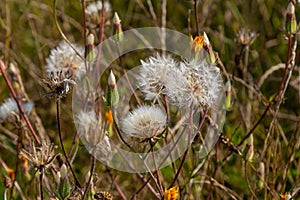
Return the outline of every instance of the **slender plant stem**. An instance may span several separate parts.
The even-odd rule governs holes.
[[[157,186],[160,194],[162,197],[164,193],[160,177],[159,170],[157,166],[156,160],[154,154],[154,150],[155,149],[151,148],[151,152],[155,168],[157,177]]]
[[[92,162],[91,160],[91,164],[90,175],[87,183],[85,183],[86,185],[84,193],[82,197],[82,200],[84,200],[86,195],[87,195],[88,192],[91,186],[92,176],[93,178],[94,169],[96,164],[96,160],[95,160],[94,156],[91,156]]]
[[[194,14],[195,18],[196,30],[198,36],[199,34],[199,21],[198,16],[197,5],[198,1],[196,0],[194,0],[193,2],[194,10]]]
[[[76,142],[78,138],[78,132],[77,129],[73,138],[72,142],[68,155],[68,160],[71,160],[71,158],[73,151],[75,147]]]
[[[251,187],[250,182],[248,177],[247,166],[247,160],[245,160],[244,167],[245,173],[245,177],[247,184],[247,186],[252,195],[255,199],[257,199],[257,195],[256,197],[255,193]]]
[[[115,45],[118,47],[116,47],[119,59],[120,64],[124,74],[127,82],[130,88],[130,89],[134,96],[138,104],[141,105],[141,102],[133,88],[131,83],[127,74],[127,72],[123,64],[122,57],[120,53],[120,49],[118,43]]]
[[[115,180],[115,179],[110,169],[107,169],[114,185],[116,189],[122,198],[123,200],[127,200],[127,199],[124,193],[121,188]]]
[[[43,189],[43,169],[41,169],[39,170],[40,176],[39,174],[39,179],[40,185],[39,183],[40,187],[40,194],[41,200],[44,200]]]
[[[195,137],[203,125],[206,118],[207,112],[208,114],[208,109],[206,109],[202,118],[200,122],[196,132],[192,138],[189,137],[188,142],[189,140],[188,146],[184,154],[179,167],[176,174],[175,175],[175,176],[172,181],[169,187],[167,188],[169,189],[174,185],[179,176],[179,174],[182,168],[186,158],[189,148],[194,140]],[[192,112],[191,110],[190,121],[192,129],[193,127],[193,123],[192,118],[193,120]]]
[[[81,187],[81,186],[76,176],[75,172],[74,172],[70,163],[68,159],[68,157],[66,153],[62,138],[61,130],[60,119],[60,99],[59,95],[56,99],[56,110],[57,110],[56,114],[58,130],[59,138],[60,142],[64,157],[65,157],[66,161],[67,164],[70,169],[72,174],[75,181],[75,183],[77,187]]]
[[[80,54],[77,50],[72,44],[65,34],[64,33],[58,22],[56,8],[57,0],[54,0],[53,5],[53,13],[55,21],[56,26],[59,32],[62,37],[76,53],[82,60],[85,60],[83,56],[83,55]]]
[[[10,91],[10,92],[16,103],[21,115],[25,121],[27,126],[28,126],[29,130],[31,133],[33,137],[39,146],[41,146],[41,143],[32,126],[28,118],[21,105],[13,88],[11,83],[6,74],[4,70],[4,64],[1,59],[0,62],[0,70],[3,77]]]

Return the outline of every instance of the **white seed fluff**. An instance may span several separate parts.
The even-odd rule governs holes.
[[[211,107],[215,103],[217,99],[222,86],[222,80],[220,72],[215,66],[211,66],[203,61],[200,63],[193,60],[191,61],[181,62],[179,67],[171,72],[168,77],[166,83],[166,88],[165,93],[169,102],[174,105],[180,107],[193,106],[204,106]]]
[[[152,138],[156,136],[161,133],[166,125],[167,116],[166,115],[164,111],[160,108],[156,106],[143,105],[135,109],[130,113],[122,120],[121,121],[121,128],[124,134],[125,138],[134,138],[141,139]]]
[[[82,77],[80,76],[85,73],[85,69],[84,62],[82,59],[74,50],[70,45],[63,41],[55,48],[50,51],[50,55],[46,60],[46,64],[45,69],[49,75],[52,71],[55,75],[58,72],[62,71],[64,73],[69,72],[74,75],[75,75],[76,78]],[[71,44],[82,57],[84,54],[84,49],[74,44]]]
[[[103,10],[102,9],[102,2],[100,1],[96,1],[98,2],[94,2],[88,5],[85,9],[85,13],[88,15],[99,15],[99,11]],[[111,6],[109,2],[104,2],[104,11],[107,12],[111,11]]]
[[[101,119],[99,120],[97,119],[94,111],[84,112],[86,111],[81,111],[75,116],[75,121],[77,125],[77,130],[81,139],[88,149],[90,151],[95,154],[99,155],[103,156],[108,155],[111,150],[111,148],[108,136],[106,135],[106,131],[104,127],[104,124]]]
[[[10,116],[14,115],[18,115],[19,111],[17,104],[14,99],[10,98],[7,98],[0,106],[0,121],[6,121]],[[26,103],[21,103],[21,105],[26,114],[30,113],[33,108],[33,104],[34,105],[32,101],[30,101]]]
[[[144,94],[146,100],[154,100],[161,94],[163,89],[164,89],[166,80],[171,70],[172,71],[175,67],[176,69],[177,62],[172,58],[170,56],[166,57],[158,55],[155,57],[151,57],[147,60],[145,61],[141,60],[142,67],[141,67],[138,78],[137,78],[140,89]]]

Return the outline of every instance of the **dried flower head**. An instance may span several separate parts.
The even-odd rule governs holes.
[[[243,28],[239,30],[236,34],[236,39],[235,39],[237,44],[244,46],[250,46],[258,36],[258,34],[249,30],[250,29]]]
[[[165,93],[170,103],[174,105],[180,107],[193,106],[204,106],[211,107],[215,103],[218,98],[219,92],[221,91],[222,81],[221,75],[219,69],[212,65],[208,65],[204,60],[200,63],[194,60],[191,61],[181,62],[179,68],[174,69],[169,75],[166,82],[166,88]]]
[[[169,56],[165,57],[157,54],[156,57],[151,57],[147,60],[145,61],[141,60],[141,62],[142,66],[140,70],[139,75],[137,78],[140,89],[144,94],[146,100],[156,100],[165,88],[166,80],[170,72],[176,68],[177,64],[177,62]]]
[[[90,4],[85,8],[85,12],[87,16],[88,24],[91,28],[94,28],[100,25],[101,23],[101,18],[102,4],[101,0],[100,1],[94,2]],[[111,6],[109,2],[105,1],[104,4],[104,15],[106,18],[104,19],[108,19],[110,17],[111,13]]]
[[[75,121],[77,125],[77,129],[80,137],[83,142],[88,149],[90,153],[92,153],[98,157],[98,156],[105,160],[108,159],[111,151],[111,146],[105,129],[104,124],[101,119],[102,118],[98,119],[97,118],[94,111],[80,111],[78,115],[75,116]]]
[[[113,197],[112,196],[109,192],[103,191],[96,193],[94,196],[95,199],[98,200],[113,200]]]
[[[13,117],[18,117],[19,110],[17,104],[14,99],[10,98],[7,98],[0,106],[0,122],[3,121],[8,121]],[[30,113],[33,108],[33,104],[34,105],[32,101],[25,103],[21,103],[21,105],[26,114]]]
[[[76,83],[71,78],[72,75],[67,75],[61,71],[57,71],[56,73],[52,72],[50,74],[47,78],[48,79],[42,79],[42,82],[48,87],[49,91],[44,94],[46,96],[50,98],[54,97],[55,96],[59,98],[66,96],[69,92],[70,91],[70,87],[69,84],[75,85]]]
[[[164,194],[164,200],[177,200],[178,196],[178,187],[176,186],[174,187],[173,187],[167,190],[168,189],[165,189]]]
[[[84,49],[74,44],[70,44],[73,46],[72,47],[67,43],[63,41],[55,48],[50,51],[50,56],[47,58],[45,67],[48,74],[54,73],[52,74],[62,73],[62,75],[69,75],[77,77],[75,78],[80,78],[82,74],[86,73],[85,72],[85,68],[83,59],[82,59],[84,55]]]
[[[42,173],[47,169],[48,169],[56,157],[58,155],[54,153],[54,151],[56,148],[56,147],[53,143],[45,142],[44,142],[41,147],[38,147],[32,146],[32,149],[29,151],[24,150],[26,149],[22,149],[20,153],[20,156],[26,158],[33,167],[37,170]]]
[[[145,140],[146,139],[153,139],[162,132],[166,125],[167,116],[166,115],[164,111],[160,108],[156,106],[151,106],[145,105],[139,107],[135,109],[124,118],[121,122],[121,128],[124,133],[124,137],[133,139],[135,141],[141,142]]]

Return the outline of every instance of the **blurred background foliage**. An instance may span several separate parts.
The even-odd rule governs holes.
[[[286,62],[287,50],[287,42],[284,29],[286,11],[288,0],[198,0],[199,29],[201,34],[205,31],[209,37],[213,48],[218,54],[228,73],[233,73],[236,66],[236,57],[239,53],[241,48],[235,41],[237,31],[244,27],[259,34],[249,50],[249,59],[248,70],[256,85],[264,72],[277,64]],[[6,63],[13,62],[20,68],[26,91],[33,102],[49,136],[54,141],[58,142],[55,115],[55,102],[43,97],[42,94],[43,90],[39,80],[47,75],[44,69],[46,59],[49,55],[50,50],[58,45],[62,38],[55,24],[53,13],[53,0],[1,0],[0,7],[0,56]],[[123,31],[134,28],[162,26],[162,0],[152,0],[153,9],[152,14],[147,0],[111,0],[112,11],[118,13],[122,21]],[[58,20],[70,41],[84,45],[82,9],[79,0],[58,0],[57,4]],[[168,0],[167,4],[166,27],[193,36],[197,35],[192,0]],[[216,179],[246,199],[249,192],[241,168],[243,160],[235,156],[219,169],[223,172],[217,175]],[[239,106],[245,106],[244,94],[240,83],[232,82],[233,86],[236,90],[236,95],[233,101],[233,108],[227,114],[224,132],[230,138],[237,128],[239,129],[231,139],[233,143],[238,143],[247,131],[241,119]],[[299,120],[299,88],[289,86],[285,101],[281,108],[282,114],[278,116],[280,123],[287,138],[291,137],[295,127],[295,121]],[[62,104],[62,129],[67,148],[69,148],[75,128],[73,124],[70,94]],[[261,88],[261,93],[267,98],[271,98],[277,90],[283,73],[283,69],[277,71],[265,81]],[[80,163],[88,163],[89,157],[83,146],[79,148],[81,152],[75,160],[75,170],[82,181],[90,166]],[[267,118],[255,132],[255,144],[256,154],[260,154],[264,141],[266,132],[271,118]],[[132,184],[136,178],[125,173],[119,173],[117,179],[129,194],[137,188]],[[110,182],[107,169],[99,163],[96,170],[101,178],[99,187],[110,188],[106,182]],[[12,166],[16,159],[10,159],[12,154],[6,150],[2,140],[0,157]],[[253,107],[252,123],[256,121],[265,108],[259,101]],[[287,181],[288,188],[292,186],[299,175],[300,164],[294,164],[291,169],[291,173],[295,178]],[[2,77],[0,75],[0,102],[10,95]],[[133,59],[132,55],[127,55],[125,61],[127,67],[139,65],[139,60]],[[105,38],[112,36],[111,20],[112,14],[105,25]],[[280,159],[284,163],[284,154],[279,154],[283,157],[274,158],[278,165],[270,165],[276,170],[280,168]],[[274,189],[282,180],[279,173],[273,179]],[[296,6],[296,18],[300,21],[300,6]],[[186,164],[185,172],[188,176],[191,165]],[[291,80],[295,79],[300,75],[295,73]],[[214,162],[209,165],[212,174]],[[166,175],[170,170],[167,166],[164,170]],[[294,158],[299,161],[299,152]],[[222,196],[215,196],[216,199],[222,199]],[[262,198],[264,194],[260,193],[258,197]],[[283,145],[281,151],[288,147]],[[246,101],[255,101],[253,98]],[[237,77],[241,75],[235,72]],[[96,38],[96,43],[100,42]],[[251,181],[255,179],[250,177]]]

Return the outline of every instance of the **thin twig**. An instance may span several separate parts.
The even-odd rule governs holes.
[[[83,196],[82,195],[82,200],[84,200],[86,195],[87,195],[88,192],[92,184],[91,183],[94,171],[95,165],[96,165],[96,161],[93,155],[92,157],[91,155],[92,161],[91,160],[92,165],[91,163],[90,175],[87,183],[86,184],[86,185]]]
[[[193,2],[194,10],[194,14],[195,18],[196,30],[198,36],[200,34],[199,29],[199,21],[198,16],[197,5],[198,1],[196,0],[194,0]]]
[[[10,92],[16,103],[21,115],[25,121],[33,137],[39,146],[41,146],[41,143],[32,126],[28,118],[21,105],[13,88],[11,83],[6,74],[4,70],[4,64],[2,60],[0,60],[0,70],[3,77],[10,91]]]
[[[247,186],[252,195],[255,199],[258,199],[255,193],[251,187],[250,182],[248,177],[247,166],[247,160],[245,160],[244,165],[245,178],[247,183]]]
[[[59,95],[56,99],[56,113],[57,123],[59,138],[61,146],[63,153],[64,156],[67,164],[70,169],[72,174],[75,181],[75,183],[77,187],[81,187],[81,186],[76,176],[75,172],[74,172],[70,163],[68,159],[68,157],[66,153],[62,138],[61,130],[60,119],[60,98]]]
[[[40,196],[41,200],[44,200],[43,189],[43,182],[42,184],[43,180],[43,169],[40,169],[39,172],[40,173],[39,178],[40,193]]]

